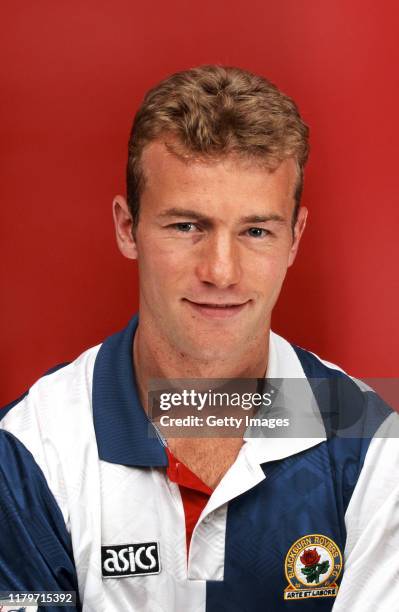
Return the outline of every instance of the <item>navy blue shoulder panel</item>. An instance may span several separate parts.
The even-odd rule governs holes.
[[[77,606],[71,608],[71,612],[81,610],[78,594],[78,582],[73,557],[71,538],[67,531],[61,511],[48,485],[43,473],[26,448],[13,434],[0,429],[0,591],[77,591]],[[53,607],[40,607],[39,610],[63,611],[65,608]]]
[[[15,400],[5,406],[0,408],[0,422],[4,418],[7,413],[15,406],[21,402],[29,393],[29,389],[20,396]],[[68,365],[69,365],[69,362],[64,362],[66,363],[59,364],[51,368],[45,372],[44,377],[51,374]]]
[[[338,436],[343,437],[366,438],[371,439],[382,423],[394,411],[373,391],[364,391],[347,375],[341,371],[327,366],[311,353],[293,345],[295,351],[300,361],[306,376],[309,380],[324,422],[327,438]]]
[[[311,386],[317,402],[325,427],[327,439],[327,445],[332,469],[335,479],[337,498],[342,504],[342,512],[345,512],[358,479],[371,441],[377,430],[384,421],[393,411],[375,392],[362,390],[349,376],[339,370],[326,366],[315,355],[296,346],[293,346]]]

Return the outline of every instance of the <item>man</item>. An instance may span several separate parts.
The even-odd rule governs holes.
[[[399,459],[396,441],[388,438],[397,426],[397,417],[373,392],[331,365],[270,332],[271,315],[289,266],[294,263],[308,213],[300,204],[304,167],[308,153],[307,130],[293,101],[264,79],[241,69],[207,65],[171,76],[148,93],[135,119],[129,146],[127,198],[116,196],[113,207],[117,241],[123,255],[138,262],[140,282],[140,311],[125,330],[84,353],[76,361],[41,378],[24,397],[2,413],[0,445],[1,461],[0,590],[78,591],[77,609],[96,612],[130,611],[201,612],[273,612],[296,609],[364,612],[396,609],[399,486],[396,471]],[[261,379],[298,380],[310,389],[311,397],[284,393],[285,411],[299,422],[306,420],[307,434],[293,437],[198,437],[160,436],[149,423],[151,379]]]

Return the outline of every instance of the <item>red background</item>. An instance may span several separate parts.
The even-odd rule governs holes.
[[[2,4],[1,70],[1,275],[3,291],[1,321],[1,404],[17,396],[50,366],[76,357],[81,351],[122,327],[138,306],[136,265],[122,258],[116,249],[111,218],[111,201],[114,193],[123,192],[126,146],[132,118],[146,89],[171,72],[202,63],[235,64],[263,74],[295,98],[311,130],[312,152],[307,174],[304,201],[310,210],[310,220],[296,266],[291,270],[274,318],[275,330],[359,376],[392,377],[399,374],[396,352],[398,340],[398,211],[397,148],[399,140],[398,10],[396,1],[352,0],[209,1],[198,3],[176,0],[138,3],[130,0],[72,2],[64,0],[15,3],[8,0]]]

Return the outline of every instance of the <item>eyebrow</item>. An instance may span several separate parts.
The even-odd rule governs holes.
[[[212,222],[211,218],[194,210],[181,208],[171,208],[160,213],[159,217],[170,217],[189,218],[205,222]],[[286,223],[285,218],[278,214],[260,215],[255,214],[242,217],[238,220],[242,223],[263,223],[271,221],[284,224]]]
[[[240,221],[244,223],[261,223],[265,222],[272,221],[280,223],[284,223],[286,222],[285,218],[280,215],[276,214],[270,214],[268,215],[251,215],[243,217],[240,218]]]
[[[205,215],[201,214],[196,211],[190,209],[178,208],[170,208],[160,213],[159,217],[180,217],[185,218],[189,217],[197,220],[210,221],[210,218]]]

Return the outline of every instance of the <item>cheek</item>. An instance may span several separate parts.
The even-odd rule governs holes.
[[[279,288],[284,279],[287,269],[287,262],[288,258],[285,253],[269,253],[262,256],[263,257],[254,258],[249,262],[244,271],[244,276],[247,280],[251,279],[251,284],[257,287],[260,294],[270,293],[275,288]]]
[[[188,253],[183,253],[171,245],[152,241],[148,243],[152,245],[151,249],[138,248],[138,266],[139,272],[143,285],[154,286],[159,294],[164,293],[169,286],[172,290],[181,279],[187,278],[187,275],[192,266],[190,257]]]

